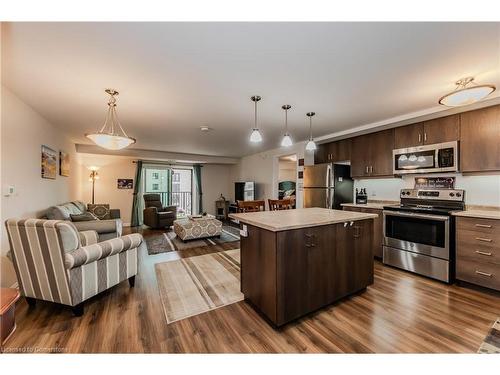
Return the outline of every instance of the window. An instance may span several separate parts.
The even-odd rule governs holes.
[[[174,172],[172,176],[172,181],[175,182],[180,182],[180,173],[176,172]]]

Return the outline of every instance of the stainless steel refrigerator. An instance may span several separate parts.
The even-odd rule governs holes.
[[[304,166],[304,207],[316,207],[342,209],[341,203],[353,203],[353,181],[350,176],[350,166],[342,164],[325,163],[312,166]]]

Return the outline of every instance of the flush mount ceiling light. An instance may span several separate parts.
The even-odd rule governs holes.
[[[450,107],[455,107],[467,105],[477,102],[485,98],[497,89],[494,85],[478,85],[472,81],[475,79],[472,77],[467,77],[456,82],[457,87],[454,91],[450,93],[445,95],[439,99],[439,104],[441,104]]]
[[[287,104],[288,105],[283,105],[282,108],[285,112],[285,133],[281,143],[282,148],[283,147],[290,147],[293,143],[293,142],[288,132],[287,113],[291,106]]]
[[[250,142],[254,143],[258,143],[262,141],[262,136],[257,125],[257,102],[261,100],[261,97],[257,95],[251,97],[251,99],[254,103],[255,112],[254,113],[254,127],[250,136]]]
[[[311,151],[317,150],[316,149],[317,147],[314,141],[312,134],[312,118],[315,114],[315,112],[309,112],[305,115],[309,117],[309,127],[310,133],[309,140],[306,145],[306,150]]]
[[[212,130],[213,129],[207,126],[200,126],[200,130],[203,132],[208,132]]]
[[[105,92],[111,96],[108,102],[108,110],[104,124],[98,132],[85,135],[99,146],[111,150],[119,150],[127,147],[132,144],[136,143],[135,139],[128,136],[122,127],[118,119],[116,112],[116,97],[119,93],[115,90],[111,89],[106,89]]]

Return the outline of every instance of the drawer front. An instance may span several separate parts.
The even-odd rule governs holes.
[[[491,263],[469,260],[458,258],[456,264],[456,279],[461,280],[481,286],[497,290],[500,290],[500,265]]]
[[[460,246],[479,247],[485,249],[493,249],[500,250],[500,233],[485,233],[472,230],[457,229],[457,245]]]
[[[487,234],[491,235],[496,234],[500,235],[500,220],[473,218],[457,217],[457,232],[464,230],[468,230],[483,234]]]
[[[457,258],[467,261],[474,261],[492,263],[500,265],[500,249],[489,248],[478,246],[467,246],[459,245],[456,249]]]

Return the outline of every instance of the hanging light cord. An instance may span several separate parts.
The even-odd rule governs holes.
[[[118,128],[126,138],[129,138],[127,134],[124,130],[119,121],[116,111],[116,99],[114,94],[110,94],[110,98],[108,104],[109,107],[106,115],[104,124],[98,133],[104,133],[109,121],[110,125],[110,130],[109,134],[122,136],[119,134],[115,133],[115,122]]]
[[[312,116],[309,116],[310,128],[310,138],[308,139],[312,140],[313,139],[312,134]]]
[[[255,100],[254,103],[255,112],[254,115],[254,129],[257,129],[257,100]]]

